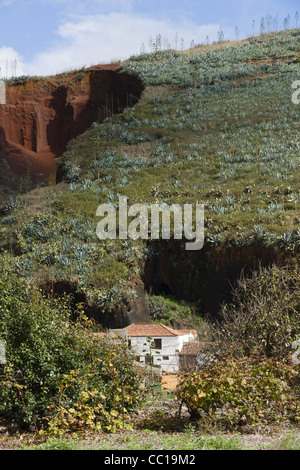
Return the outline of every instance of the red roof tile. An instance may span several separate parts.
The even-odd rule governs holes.
[[[173,336],[178,336],[185,335],[191,333],[195,334],[194,330],[175,330],[167,326],[160,323],[134,323],[124,328],[127,332],[128,336],[152,337]]]
[[[207,350],[211,344],[212,343],[206,342],[190,341],[192,342],[186,343],[184,344],[180,352],[181,355],[197,355]]]

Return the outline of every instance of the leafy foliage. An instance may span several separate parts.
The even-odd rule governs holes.
[[[287,419],[298,422],[300,417],[299,405],[295,385],[295,378],[297,374],[297,368],[272,359],[264,361],[256,358],[248,358],[236,359],[227,357],[213,364],[208,365],[198,372],[186,374],[182,377],[178,389],[177,396],[187,406],[192,418],[197,419],[208,417],[218,425],[222,425],[230,429],[235,429],[241,427],[253,427],[279,423]]]
[[[114,432],[121,429],[130,429],[131,425],[130,418],[130,413],[141,400],[145,392],[138,387],[138,375],[130,366],[130,360],[128,351],[124,345],[103,350],[101,358],[96,358],[93,366],[88,366],[84,372],[78,369],[64,375],[59,385],[59,399],[55,401],[54,405],[49,407],[48,423],[46,431],[39,434],[57,436],[72,432],[76,434],[88,431],[97,431]]]
[[[290,358],[292,342],[299,338],[300,334],[300,283],[299,274],[290,267],[274,266],[267,268],[260,267],[248,277],[242,275],[233,290],[233,299],[231,305],[225,304],[220,311],[220,319],[214,329],[215,348],[218,355],[230,352],[235,356],[249,356],[253,354],[262,357],[276,357],[286,362]]]
[[[161,296],[152,295],[147,297],[151,316],[154,321],[158,321],[169,326],[173,326],[173,322],[178,323],[182,325],[186,324],[190,327],[192,327],[202,332],[204,328],[204,321],[201,316],[201,312],[199,310],[199,306],[195,303],[182,300],[178,300],[174,297]]]
[[[250,38],[242,44],[230,46],[222,49],[216,48],[211,50],[208,54],[200,53],[182,54],[173,50],[134,57],[122,64],[122,70],[141,77],[146,85],[153,85],[170,84],[182,87],[201,87],[208,83],[220,82],[228,79],[235,80],[243,77],[252,76],[256,70],[267,68],[264,63],[254,63],[270,57],[275,58],[276,68],[282,66],[276,60],[283,56],[283,47],[288,57],[293,57],[297,48],[297,42],[299,38],[299,28],[287,35],[283,32],[267,36],[263,42],[260,37]]]
[[[291,101],[291,84],[299,76],[299,29],[249,39],[238,46],[210,48],[209,54],[195,48],[191,54],[155,49],[154,53],[132,58],[122,65],[122,70],[141,79],[146,87],[140,102],[117,116],[111,116],[71,142],[62,159],[62,182],[56,186],[41,188],[38,196],[32,192],[6,201],[0,226],[1,243],[0,292],[0,339],[6,340],[8,363],[1,366],[0,412],[24,424],[48,425],[53,432],[90,428],[113,429],[126,423],[126,416],[137,401],[136,389],[138,382],[130,359],[121,348],[112,348],[93,340],[85,322],[73,323],[68,300],[45,297],[35,284],[41,281],[62,280],[107,312],[135,297],[134,287],[141,278],[141,265],[151,253],[143,243],[116,240],[99,242],[96,237],[95,216],[97,206],[107,201],[117,205],[119,194],[127,196],[130,203],[182,203],[200,201],[205,204],[205,240],[218,256],[224,246],[233,245],[238,251],[251,243],[298,255],[300,241],[299,224],[299,110]],[[219,346],[233,350],[235,365],[243,355],[257,354],[263,357],[287,357],[291,342],[298,333],[299,304],[296,299],[300,280],[279,270],[257,274],[252,280],[242,280],[235,293],[235,304],[222,308],[223,330],[219,330]],[[154,298],[150,305],[157,318],[171,322],[178,314],[189,316],[192,307]],[[243,384],[234,365],[233,388],[237,398],[239,388],[250,393],[250,383]],[[242,371],[253,375],[263,373],[246,359]],[[279,389],[272,378],[269,386],[279,404]],[[263,370],[281,377],[281,372],[268,363]],[[224,380],[229,375],[229,362],[224,368]],[[219,403],[234,403],[229,395]],[[30,187],[28,178],[20,189],[26,190]],[[244,420],[238,405],[236,419]],[[245,421],[258,420],[254,412]],[[254,396],[250,410],[258,404]],[[11,260],[4,252],[14,255]]]
[[[233,302],[222,307],[219,321],[211,325],[211,333],[212,343],[210,348],[205,354],[204,365],[196,372],[183,375],[178,388],[178,398],[186,404],[193,419],[200,419],[202,425],[207,417],[217,425],[232,429],[239,427],[254,427],[280,423],[286,420],[298,423],[300,418],[299,399],[299,365],[291,363],[292,343],[295,339],[299,339],[300,327],[300,293],[299,274],[290,267],[274,266],[267,268],[260,268],[248,277],[242,275],[233,291]]]
[[[6,363],[0,365],[0,413],[8,418],[12,418],[21,425],[30,425],[38,428],[45,425],[54,431],[53,416],[57,426],[66,431],[105,424],[107,429],[115,423],[121,412],[123,419],[136,406],[140,399],[140,376],[133,366],[133,356],[121,346],[107,343],[93,334],[94,325],[81,314],[76,322],[72,322],[72,313],[67,299],[47,298],[35,286],[12,272],[11,261],[8,257],[3,257],[0,269],[0,339],[6,343]]]
[[[298,78],[299,65],[296,60],[299,46],[299,29],[248,39],[238,46],[212,47],[208,53],[197,48],[190,53],[167,51],[131,58],[122,65],[124,71],[138,76],[147,86],[139,103],[123,112],[96,123],[86,132],[70,142],[62,160],[62,184],[40,189],[39,201],[43,209],[35,208],[36,196],[31,192],[7,201],[0,226],[1,248],[15,255],[15,271],[30,278],[41,279],[47,284],[47,278],[64,280],[101,307],[111,309],[118,302],[125,303],[134,287],[134,280],[141,275],[140,268],[148,255],[146,243],[135,244],[100,242],[96,236],[96,210],[99,204],[110,202],[117,208],[119,195],[128,196],[128,202],[180,204],[200,202],[205,204],[205,243],[216,249],[232,245],[240,249],[252,244],[282,249],[296,255],[300,244],[299,221],[299,157],[298,108],[291,101],[291,83]]]

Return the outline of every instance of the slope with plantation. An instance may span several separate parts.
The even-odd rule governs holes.
[[[172,316],[163,318],[164,307],[152,301],[156,296],[165,295],[177,297],[179,311],[188,306],[191,318],[187,314],[180,319],[181,325],[191,321],[194,314],[198,317],[217,313],[221,303],[230,298],[231,285],[244,269],[246,273],[261,263],[265,265],[290,262],[297,267],[300,240],[299,107],[292,102],[292,83],[299,78],[300,31],[297,29],[250,38],[240,43],[215,44],[209,47],[198,47],[181,53],[169,50],[133,57],[119,66],[119,71],[142,83],[144,90],[139,101],[119,114],[111,113],[104,121],[95,119],[90,128],[70,141],[60,159],[57,184],[40,187],[8,201],[2,209],[1,229],[1,249],[12,254],[15,272],[33,280],[45,291],[59,294],[72,292],[75,303],[83,302],[87,315],[94,317],[103,327],[122,327],[133,321],[145,321],[158,316],[166,321],[180,321]],[[128,197],[128,204],[177,203],[203,203],[205,207],[205,242],[202,250],[187,253],[182,240],[99,240],[96,235],[96,208],[103,203],[112,203],[118,206],[119,194]],[[111,98],[117,103],[117,89]]]

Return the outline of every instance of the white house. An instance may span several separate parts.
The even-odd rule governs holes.
[[[197,335],[195,330],[176,330],[160,323],[134,323],[120,330],[111,330],[109,335],[119,335],[122,339],[127,341],[130,348],[136,352],[136,359],[141,363],[147,363],[160,366],[163,372],[174,373],[179,372],[179,356],[184,344],[196,340]]]

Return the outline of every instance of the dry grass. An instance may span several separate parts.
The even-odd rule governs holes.
[[[248,37],[247,39],[239,40],[234,40],[221,42],[219,43],[215,42],[211,44],[203,44],[193,47],[195,48],[190,48],[180,52],[182,54],[190,56],[190,55],[201,54],[206,54],[212,52],[210,51],[219,50],[223,50],[227,48],[227,47],[231,47],[241,45],[249,42],[249,41]]]
[[[148,103],[150,103],[155,99],[162,100],[177,93],[181,91],[181,90],[178,86],[170,85],[163,85],[161,86],[147,86],[142,93],[139,102],[140,105],[144,105]]]
[[[50,196],[62,190],[64,190],[67,185],[65,183],[61,183],[57,185],[49,185],[47,188],[43,187],[39,187],[32,190],[26,194],[26,198],[28,202],[26,204],[24,208],[23,212],[26,217],[30,217],[43,212],[47,212],[51,215],[51,201],[46,196]]]

